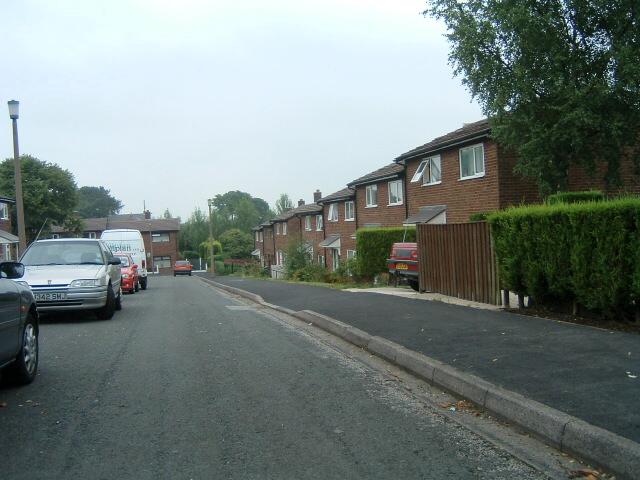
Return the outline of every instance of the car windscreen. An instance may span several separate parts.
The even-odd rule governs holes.
[[[189,262],[187,261],[176,261],[175,264],[177,266],[188,266],[189,264]]]
[[[97,242],[89,242],[58,241],[54,242],[45,242],[32,244],[21,259],[22,263],[29,266],[48,265],[68,265],[91,264],[102,265],[104,262],[101,250]]]
[[[126,256],[114,255],[121,260],[121,267],[129,267],[130,265],[129,258]]]

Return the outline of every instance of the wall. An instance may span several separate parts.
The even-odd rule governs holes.
[[[301,237],[304,242],[307,242],[313,246],[313,263],[317,262],[318,255],[324,255],[324,251],[318,244],[324,240],[324,229],[317,231],[316,219],[316,215],[322,215],[322,210],[316,214],[302,216],[298,218],[301,228]],[[305,229],[305,217],[311,217],[311,230],[309,231]]]
[[[150,237],[150,232],[142,232],[143,238],[147,255],[147,263],[151,270],[155,272],[155,266],[153,262],[153,257],[166,256],[170,257],[170,267],[159,268],[160,273],[164,274],[173,272],[173,263],[179,259],[178,240],[178,231],[162,232],[151,232],[156,234],[161,233],[169,233],[169,242],[151,242]]]
[[[377,183],[377,207],[366,208],[366,185],[360,185],[356,187],[356,198],[355,202],[356,208],[356,217],[358,229],[368,224],[379,224],[384,227],[402,226],[403,222],[406,218],[406,192],[403,192],[404,201],[401,205],[388,206],[388,180]]]
[[[345,201],[339,201],[338,204],[338,222],[328,222],[329,203],[323,205],[323,210],[325,239],[334,234],[341,234],[341,247],[339,251],[329,248],[324,248],[326,265],[329,270],[332,270],[333,254],[339,255],[340,261],[343,262],[347,260],[347,250],[356,250],[356,242],[355,238],[356,222],[352,221],[347,222],[344,220],[345,216],[345,212],[344,208]]]

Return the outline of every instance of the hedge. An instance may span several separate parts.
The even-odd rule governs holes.
[[[640,296],[640,200],[629,198],[605,202],[599,202],[545,205],[513,208],[490,215],[488,219],[492,229],[502,286],[510,290],[530,296],[542,303],[548,300],[574,301],[590,310],[601,313],[608,317],[622,315],[634,309]]]
[[[593,190],[589,191],[565,192],[556,193],[548,196],[545,202],[549,205],[554,205],[560,203],[574,203],[594,201],[602,201],[606,199],[605,195],[600,191]]]
[[[405,241],[412,242],[416,242],[416,231],[415,227],[394,227],[390,228],[363,228],[356,231],[356,241],[358,273],[364,277],[372,277],[379,273],[388,271],[387,263],[386,261],[389,257],[393,243]]]

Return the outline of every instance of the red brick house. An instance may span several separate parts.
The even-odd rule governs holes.
[[[257,257],[263,267],[269,267],[275,263],[275,249],[273,225],[271,221],[267,221],[254,228],[254,241],[255,249],[251,254]]]
[[[347,186],[355,190],[355,212],[356,228],[367,227],[382,227],[401,226],[407,216],[407,207],[405,197],[404,166],[396,163],[392,163],[350,182]]]
[[[10,209],[10,205],[15,205],[15,200],[8,197],[0,196],[0,261],[13,260],[17,259],[19,254],[18,250],[19,238],[13,234],[13,228]]]
[[[346,188],[319,199],[317,203],[323,207],[324,240],[319,245],[325,252],[322,259],[320,252],[318,259],[320,263],[324,261],[326,266],[332,271],[336,270],[342,261],[355,257],[356,253],[356,242],[355,238],[356,226],[355,190],[351,188]]]

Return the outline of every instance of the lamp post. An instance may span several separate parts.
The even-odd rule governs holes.
[[[19,245],[20,253],[24,252],[26,248],[26,238],[24,218],[24,210],[22,188],[21,172],[19,152],[17,121],[19,117],[19,102],[15,100],[8,101],[9,115],[12,121],[13,135],[14,158],[15,188],[17,215]]]
[[[215,275],[215,262],[214,255],[213,232],[213,222],[212,215],[213,199],[209,198],[208,201],[209,223],[209,235],[210,247],[211,269],[211,273]]]

